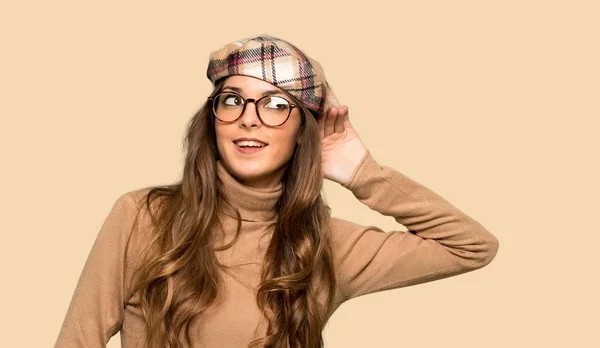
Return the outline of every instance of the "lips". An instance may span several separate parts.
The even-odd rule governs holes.
[[[259,139],[256,138],[242,137],[234,140],[233,139],[233,143],[237,145],[237,143],[244,141],[255,142],[262,145],[262,147],[264,147],[268,146],[268,143]]]
[[[234,145],[236,149],[236,150],[243,154],[253,154],[261,151],[265,149],[268,146],[261,146],[263,147],[255,146],[239,146],[235,144]]]
[[[269,144],[265,143],[264,141],[253,138],[249,139],[250,138],[239,138],[235,140],[234,139],[233,144],[238,148],[248,148],[263,149],[269,145]]]

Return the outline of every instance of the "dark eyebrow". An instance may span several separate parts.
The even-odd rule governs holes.
[[[260,97],[278,94],[283,95],[285,94],[277,90],[269,90],[264,92],[260,95]],[[229,89],[240,94],[242,93],[242,89],[237,87],[231,86],[227,86],[222,89],[224,90]]]

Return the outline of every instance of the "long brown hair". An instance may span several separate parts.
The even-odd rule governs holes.
[[[152,226],[152,239],[141,257],[140,266],[134,274],[135,291],[139,291],[140,301],[146,328],[146,346],[150,348],[184,347],[178,336],[185,330],[185,340],[191,346],[191,323],[216,302],[220,281],[219,264],[213,250],[223,250],[233,246],[240,232],[241,224],[239,210],[236,239],[219,249],[213,247],[214,228],[219,221],[218,213],[222,204],[229,204],[222,195],[216,170],[217,152],[214,120],[210,103],[206,102],[190,120],[185,139],[186,156],[181,180],[175,184],[152,187],[145,198],[145,205],[150,213]],[[268,320],[267,335],[252,341],[248,347],[291,347],[314,348],[323,346],[322,331],[332,311],[336,284],[329,235],[326,231],[329,225],[330,209],[324,202],[321,193],[323,183],[320,140],[315,115],[292,96],[288,96],[301,106],[303,117],[297,145],[282,177],[283,191],[276,205],[277,219],[272,237],[265,256],[262,276],[256,298],[259,307]],[[224,81],[220,80],[211,95],[216,95],[221,89]]]

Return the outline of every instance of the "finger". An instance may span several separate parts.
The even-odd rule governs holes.
[[[348,110],[347,106],[344,106],[340,111],[334,125],[334,132],[337,133],[341,133],[345,130],[344,126],[345,120],[347,118]]]
[[[344,123],[343,121],[344,127],[345,131],[346,130],[350,128],[351,130],[352,126],[352,125],[349,119],[349,112],[347,112],[346,116],[344,118]]]
[[[325,121],[328,112],[320,115],[319,116],[317,119],[318,131],[321,139],[324,138],[324,125]]]
[[[333,134],[334,130],[334,125],[337,118],[339,112],[339,108],[332,108],[328,114],[327,118],[325,120],[324,132],[324,136],[327,137],[332,134]]]

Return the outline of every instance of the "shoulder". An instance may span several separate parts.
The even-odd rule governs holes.
[[[364,225],[334,216],[329,216],[329,230],[332,235],[332,239],[339,239],[346,240],[349,236],[361,234],[367,231],[371,231],[379,233],[385,233],[382,229],[374,225]]]
[[[128,207],[128,208],[136,211],[140,213],[148,214],[148,197],[150,193],[155,187],[149,186],[151,187],[146,187],[134,189],[122,193],[117,197],[116,202]],[[160,198],[160,194],[151,196],[150,207],[151,205],[153,212],[157,202],[157,198]]]
[[[116,199],[113,210],[119,212],[118,219],[122,221],[118,222],[127,231],[123,231],[123,238],[126,238],[125,245],[127,258],[131,260],[138,260],[139,257],[154,237],[155,227],[153,221],[156,211],[153,207],[151,215],[146,201],[148,196],[153,187],[145,187],[129,190],[121,193]],[[156,206],[152,202],[151,207]]]
[[[330,234],[329,238],[333,246],[334,258],[342,259],[350,255],[353,249],[360,248],[370,248],[387,238],[388,234],[379,227],[372,225],[362,225],[339,217],[331,216],[329,219],[329,228],[328,230]]]
[[[113,206],[113,210],[124,212],[125,216],[129,216],[132,220],[132,230],[144,230],[151,226],[151,215],[155,215],[154,203],[151,204],[153,214],[150,214],[148,208],[147,199],[148,195],[152,189],[152,187],[146,187],[142,188],[132,189],[121,193],[116,199]]]
[[[345,219],[340,218],[335,216],[330,216],[329,221],[329,231],[331,234],[331,239],[335,240],[339,239],[341,233],[351,233],[351,231],[355,231],[363,227],[363,226]]]
[[[117,198],[117,201],[121,201],[125,204],[129,205],[133,208],[139,210],[144,207],[149,192],[151,191],[152,187],[146,187],[142,188],[134,189],[121,193]]]

